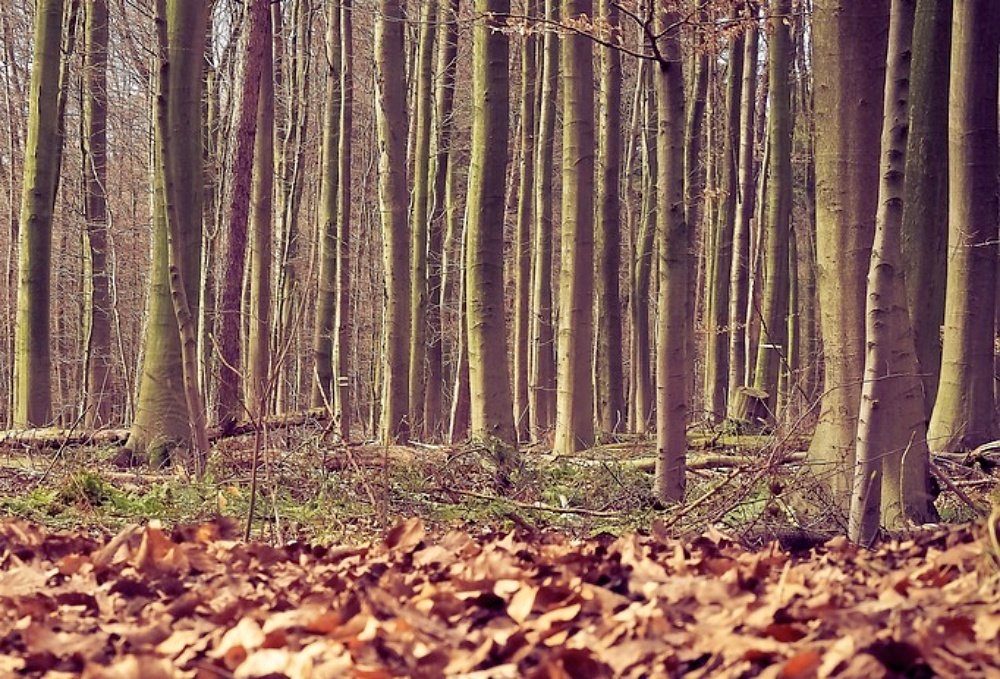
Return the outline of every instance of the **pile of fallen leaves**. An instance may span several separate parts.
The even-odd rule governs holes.
[[[999,676],[1000,580],[985,543],[969,528],[923,534],[866,552],[838,538],[808,554],[792,555],[775,546],[752,553],[715,531],[685,545],[658,535],[573,541],[557,535],[475,537],[458,531],[430,538],[416,519],[400,523],[380,543],[362,547],[270,546],[238,542],[224,523],[165,531],[156,525],[129,528],[108,541],[69,533],[49,533],[34,524],[0,522],[0,676],[144,678],[189,677],[620,677],[957,677]]]

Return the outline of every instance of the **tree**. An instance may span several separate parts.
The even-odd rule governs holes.
[[[406,154],[406,88],[404,77],[403,13],[400,0],[379,0],[380,16],[376,23],[375,37],[377,101],[376,113],[379,150],[379,201],[382,218],[385,285],[384,366],[382,372],[382,438],[387,441],[404,440],[409,433],[408,372],[410,314],[409,309],[409,237],[406,218],[408,202]]]
[[[941,361],[940,331],[944,318],[948,229],[948,101],[952,4],[951,0],[917,0],[913,40],[910,86],[909,131],[907,143],[901,243],[906,273],[907,300],[923,381],[926,411],[930,415],[936,397]]]
[[[107,162],[107,69],[108,47],[108,9],[106,0],[89,0],[86,11],[83,123],[83,161],[85,196],[85,212],[87,221],[85,258],[89,275],[85,287],[85,305],[87,309],[85,407],[84,426],[101,427],[112,423],[112,404],[117,386],[114,381],[113,358],[111,342],[112,302],[108,261]]]
[[[994,314],[997,272],[998,156],[997,106],[998,102],[998,52],[1000,41],[1000,7],[984,0],[955,0],[953,13],[948,127],[949,203],[949,238],[941,376],[928,434],[932,451],[950,451],[970,449],[996,437],[993,402]]]
[[[792,191],[791,152],[792,136],[790,76],[792,51],[790,28],[785,18],[791,11],[791,0],[771,0],[771,33],[768,58],[769,78],[768,142],[770,151],[765,231],[766,249],[764,268],[766,273],[761,312],[761,331],[754,377],[754,387],[768,393],[771,410],[776,410],[779,370],[788,350],[786,316],[788,312],[789,266],[788,257]]]
[[[927,492],[928,455],[922,386],[906,302],[900,244],[903,204],[911,46],[915,0],[893,0],[891,5],[881,149],[881,172],[875,234],[867,283],[866,310],[866,359],[858,426],[856,465],[852,490],[849,534],[854,541],[868,545],[876,538],[879,526],[902,527],[908,518],[920,524],[931,519],[930,504]]]
[[[532,243],[531,235],[533,190],[535,182],[534,174],[536,125],[535,116],[535,97],[536,81],[535,68],[537,35],[530,31],[524,39],[521,55],[521,82],[520,137],[519,144],[521,159],[520,165],[514,249],[514,267],[515,289],[514,297],[513,374],[514,420],[519,440],[529,440],[529,340]],[[534,2],[528,0],[527,15],[535,14]]]
[[[249,297],[250,323],[248,337],[248,382],[246,394],[250,416],[258,418],[266,415],[269,409],[271,323],[272,213],[274,190],[274,125],[275,111],[274,94],[273,23],[268,21],[263,39],[264,51],[260,81],[254,154],[250,246]]]
[[[739,151],[736,205],[733,230],[733,244],[729,283],[729,343],[727,391],[729,398],[727,412],[729,417],[738,416],[733,410],[734,401],[732,397],[740,387],[745,386],[746,364],[746,328],[745,321],[749,286],[750,226],[754,208],[754,151],[759,32],[755,22],[748,28],[744,43],[744,55],[739,122]],[[756,20],[758,9],[756,3],[750,2],[749,7],[750,16]]]
[[[621,429],[625,415],[623,386],[621,301],[619,296],[621,221],[620,188],[621,158],[621,54],[614,46],[600,49],[600,67],[598,97],[599,122],[598,131],[598,174],[596,225],[596,283],[597,335],[595,381],[598,429],[602,435],[610,435]],[[618,41],[620,31],[618,6],[610,0],[600,0],[597,7],[600,15],[607,23],[611,42]]]
[[[707,293],[705,352],[704,409],[712,422],[724,418],[725,412],[729,349],[728,331],[739,316],[730,316],[729,298],[738,187],[740,136],[741,90],[745,76],[743,67],[744,51],[744,36],[735,36],[729,42],[729,60],[726,84],[724,117],[722,123],[724,137],[721,164],[718,206],[714,227],[714,246],[708,254],[711,263],[706,281]]]
[[[220,367],[218,398],[218,420],[224,429],[242,416],[241,403],[242,365],[240,336],[241,304],[246,260],[248,224],[261,83],[270,32],[270,17],[267,0],[255,0],[250,9],[249,34],[246,43],[244,78],[234,165],[229,225],[222,279],[221,305],[218,310],[220,327],[218,331]]]
[[[864,365],[865,292],[863,283],[869,266],[877,202],[880,111],[874,104],[882,99],[885,74],[885,38],[888,26],[888,4],[882,1],[859,3],[842,0],[815,0],[813,25],[815,94],[816,218],[819,297],[822,301],[820,318],[824,355],[824,388],[817,427],[808,452],[816,475],[842,504],[850,489],[854,466],[858,414]]]
[[[342,441],[350,441],[352,418],[351,405],[352,343],[353,320],[351,312],[351,290],[352,286],[350,249],[352,194],[351,180],[352,175],[353,89],[353,10],[351,0],[342,0],[339,10],[340,16],[341,68],[340,76],[341,102],[339,126],[339,167],[338,172],[339,186],[337,205],[337,255],[336,260],[337,286],[336,290],[337,302],[335,325],[337,334],[334,343],[334,362],[337,372],[336,407]]]
[[[201,247],[202,207],[202,57],[208,17],[207,6],[176,0],[156,0],[156,22],[159,47],[154,148],[154,270],[151,279],[149,320],[145,335],[146,353],[134,424],[126,447],[136,452],[148,452],[155,461],[174,447],[192,445],[195,473],[204,473],[208,448],[204,408],[198,380],[198,362],[196,326]]]
[[[690,379],[689,340],[692,328],[688,302],[690,263],[688,228],[684,220],[683,203],[683,136],[684,86],[677,12],[662,10],[659,19],[661,28],[666,27],[660,42],[661,57],[653,70],[657,114],[656,161],[656,236],[658,256],[656,391],[656,430],[657,452],[654,486],[657,497],[664,502],[682,502],[685,490],[686,430]]]
[[[486,18],[477,22],[473,28],[472,141],[468,189],[468,222],[466,260],[466,316],[468,343],[471,424],[472,436],[508,445],[516,443],[504,322],[503,249],[504,186],[507,163],[509,93],[508,88],[508,36],[499,30],[499,17],[509,14],[509,0],[476,0],[476,13]]]
[[[536,171],[537,179],[534,192],[530,348],[529,413],[531,435],[536,438],[553,425],[555,413],[555,372],[552,298],[553,192],[554,156],[559,44],[558,34],[551,30],[545,32],[542,39],[540,78]],[[545,15],[547,23],[557,21],[559,13],[558,0],[545,0]]]
[[[17,311],[14,352],[14,406],[13,423],[17,427],[46,425],[51,417],[50,296],[50,262],[52,221],[62,141],[58,102],[60,87],[60,38],[62,34],[63,0],[38,0],[35,7],[34,36],[26,146],[24,159],[21,207],[18,231],[19,241]]]
[[[431,181],[430,147],[432,110],[434,105],[432,83],[432,68],[434,53],[434,0],[421,0],[419,35],[416,56],[414,77],[415,117],[412,123],[415,127],[413,189],[410,214],[411,247],[410,252],[410,306],[409,367],[408,383],[411,427],[415,435],[425,434],[423,418],[426,378],[428,288],[428,251]]]
[[[584,35],[572,34],[563,37],[560,55],[563,100],[561,265],[559,277],[559,301],[556,416],[554,450],[555,454],[570,454],[592,445],[594,438],[593,405],[593,381],[591,359],[593,337],[594,159],[595,152],[592,41]],[[591,15],[592,0],[562,0],[562,21],[572,22]]]
[[[341,144],[340,118],[343,107],[342,71],[347,66],[343,61],[340,10],[336,5],[329,5],[328,12],[326,43],[326,57],[322,150],[322,169],[320,189],[320,221],[318,233],[319,249],[319,293],[313,331],[313,348],[315,372],[311,402],[312,407],[333,406],[336,383],[333,361],[333,337],[336,332],[337,286],[338,271],[337,258],[339,250],[337,237],[338,217],[338,192],[341,186],[339,152]]]

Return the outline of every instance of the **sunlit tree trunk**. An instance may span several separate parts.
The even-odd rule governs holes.
[[[178,0],[156,0],[156,21],[159,49],[154,150],[155,222],[160,252],[153,251],[160,267],[151,278],[151,305],[156,305],[161,322],[147,324],[144,367],[135,420],[127,447],[136,452],[163,453],[177,445],[191,445],[195,472],[203,474],[207,462],[208,446],[204,408],[198,380],[197,330],[196,326],[202,232],[202,64],[208,16],[206,5]]]
[[[585,35],[563,35],[560,57],[563,105],[561,240],[557,361],[557,390],[554,453],[570,454],[590,446],[594,440],[593,376],[591,366],[593,334],[594,224],[594,158],[595,148],[592,43]],[[562,17],[564,21],[577,21],[592,14],[592,0],[562,0]]]
[[[973,448],[996,437],[993,402],[994,309],[996,296],[998,187],[998,49],[1000,45],[1000,6],[986,0],[955,0],[952,27],[948,138],[949,178],[949,237],[941,377],[929,428],[929,443],[933,451],[953,451]]]
[[[477,22],[473,30],[472,137],[468,198],[468,240],[466,256],[466,307],[468,342],[471,426],[473,436],[512,444],[516,442],[504,321],[503,244],[504,197],[509,129],[508,116],[508,36],[498,30],[493,15],[509,14],[509,0],[476,0],[476,12],[489,18]]]
[[[864,379],[858,425],[856,464],[852,493],[849,532],[854,541],[869,545],[877,536],[880,525],[901,529],[907,519],[922,523],[930,519],[930,502],[927,494],[928,456],[922,387],[907,308],[899,239],[902,224],[910,62],[915,0],[892,0],[881,146],[881,173],[876,227],[867,284],[866,309],[866,351]]]
[[[887,34],[888,3],[883,0],[861,3],[838,0],[815,0],[813,25],[815,96],[815,141],[818,281],[824,360],[824,391],[820,406],[820,418],[809,451],[814,476],[830,489],[831,497],[846,508],[854,467],[858,415],[864,366],[865,298],[864,281],[869,267],[877,202],[879,137],[881,109],[875,103],[882,100],[885,72],[885,38]]]
[[[687,225],[684,220],[683,201],[684,86],[679,30],[670,27],[659,42],[662,58],[653,69],[657,117],[656,229],[658,289],[657,293],[656,422],[657,457],[653,490],[661,502],[680,502],[684,500],[685,484],[686,428],[688,415],[691,367],[688,354],[690,334],[693,330],[688,302],[689,293],[690,257]],[[677,26],[678,14],[674,11],[664,11],[659,17],[661,27]]]
[[[409,237],[407,222],[408,196],[406,158],[407,121],[406,100],[406,84],[404,79],[405,55],[403,40],[403,15],[400,0],[380,0],[380,16],[376,23],[375,37],[376,69],[376,114],[379,143],[379,198],[382,217],[386,302],[385,325],[385,349],[382,394],[382,438],[387,441],[403,440],[409,435],[408,373],[410,314]]]
[[[14,352],[14,404],[13,423],[15,427],[46,425],[51,417],[50,294],[52,216],[59,171],[59,160],[62,141],[58,111],[60,80],[60,39],[62,34],[63,0],[37,0],[35,7],[34,37],[26,147],[24,155],[21,208],[18,232],[19,239],[17,313]]]

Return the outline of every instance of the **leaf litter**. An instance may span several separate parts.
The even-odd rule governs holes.
[[[1000,577],[987,539],[973,526],[925,532],[890,541],[869,552],[838,537],[807,553],[788,553],[775,544],[753,552],[715,529],[686,544],[663,536],[665,531],[581,540],[553,533],[470,534],[458,531],[429,535],[419,518],[400,522],[379,541],[361,546],[287,545],[281,548],[239,541],[233,526],[222,521],[167,530],[155,522],[131,526],[109,539],[59,532],[16,520],[0,521],[0,676],[83,677],[90,679],[249,678],[528,677],[534,679],[637,677],[766,677],[776,679],[843,677],[1000,677]]]

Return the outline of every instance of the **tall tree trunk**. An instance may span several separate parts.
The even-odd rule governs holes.
[[[745,378],[747,358],[746,351],[747,328],[745,322],[749,288],[750,232],[751,221],[754,211],[754,169],[755,125],[759,33],[755,22],[748,30],[745,38],[739,123],[739,143],[738,182],[733,233],[733,245],[731,266],[729,276],[729,346],[727,391],[730,396],[728,416],[734,417],[732,396],[739,387],[746,386]],[[748,4],[750,14],[755,20],[759,9],[754,1]]]
[[[444,353],[444,331],[442,316],[445,306],[452,302],[448,282],[454,280],[454,275],[447,268],[452,261],[455,243],[461,237],[453,226],[459,221],[452,216],[458,212],[448,201],[447,182],[449,174],[453,172],[452,135],[453,125],[453,109],[458,40],[457,22],[459,5],[457,0],[438,0],[438,47],[436,73],[435,108],[436,128],[434,156],[433,206],[430,224],[428,286],[431,301],[428,310],[427,382],[424,403],[424,420],[426,432],[435,439],[445,433],[445,422],[443,417]]]
[[[173,320],[156,325],[149,323],[146,336],[146,358],[135,420],[127,447],[137,451],[167,452],[172,445],[192,445],[195,474],[204,474],[208,451],[204,406],[198,382],[197,330],[196,326],[202,232],[202,65],[208,16],[207,6],[182,0],[157,0],[156,7],[159,62],[154,150],[156,191],[159,195],[154,220],[165,235],[156,235],[165,252],[160,255],[160,279],[151,278],[151,296],[165,296],[153,302],[165,316],[170,308]],[[163,426],[172,420],[174,429]]]
[[[466,302],[472,436],[510,444],[516,443],[504,320],[503,251],[504,197],[509,130],[508,115],[508,36],[499,30],[494,17],[509,14],[510,0],[476,0],[476,12],[489,18],[477,22],[473,30],[473,123],[468,195],[468,249],[466,253]]]
[[[537,35],[529,31],[524,39],[521,55],[521,89],[520,134],[521,164],[518,190],[514,253],[515,286],[514,301],[513,366],[514,421],[519,440],[526,441],[529,437],[529,339],[532,244],[531,233],[533,192],[535,181],[534,171],[536,126],[535,115],[536,105],[535,98],[536,76],[535,71]],[[531,16],[537,12],[535,0],[526,0],[525,14]]]
[[[922,386],[906,303],[899,235],[902,226],[910,61],[915,0],[892,0],[891,8],[881,148],[882,160],[876,228],[867,283],[865,376],[859,413],[855,474],[853,481],[849,534],[854,541],[869,545],[876,537],[881,523],[896,529],[905,525],[905,518],[920,523],[930,520],[930,499],[927,493],[928,455]]]
[[[556,422],[554,448],[555,454],[570,454],[590,446],[594,440],[593,378],[591,364],[593,335],[594,245],[594,155],[595,151],[592,41],[585,36],[569,34],[563,37],[560,56],[563,90],[563,116],[561,236],[558,336]],[[592,0],[562,0],[562,21],[574,22],[592,14]]]
[[[877,201],[880,112],[875,103],[882,100],[885,72],[885,38],[887,34],[888,4],[883,0],[861,3],[838,0],[815,0],[813,31],[815,80],[820,85],[815,92],[815,141],[818,281],[824,360],[824,392],[821,400],[819,421],[809,451],[816,478],[826,485],[834,499],[846,506],[854,468],[857,425],[864,365],[865,292],[863,283],[870,261]]]
[[[632,413],[632,427],[635,432],[645,433],[652,424],[655,399],[652,365],[653,347],[650,324],[650,302],[652,269],[654,254],[654,238],[656,231],[657,203],[656,105],[653,92],[653,71],[655,67],[645,68],[642,76],[646,83],[641,144],[642,196],[638,229],[635,238],[630,304],[631,336],[631,374],[633,401],[630,409]]]
[[[660,26],[669,27],[659,42],[662,58],[653,70],[657,114],[656,235],[658,254],[656,393],[656,427],[657,455],[654,484],[655,493],[661,502],[682,502],[685,491],[686,431],[691,368],[688,353],[690,344],[688,338],[693,329],[690,315],[689,294],[690,257],[688,227],[684,221],[683,202],[684,85],[677,11],[660,12]]]
[[[315,370],[311,401],[312,407],[321,407],[327,404],[333,405],[335,381],[333,362],[333,350],[337,302],[337,257],[338,191],[343,182],[339,176],[340,118],[343,105],[343,90],[340,82],[342,70],[345,66],[342,53],[341,16],[338,5],[329,5],[328,12],[326,43],[326,89],[323,114],[322,169],[320,192],[320,214],[318,235],[319,251],[319,292],[313,331],[313,350]]]
[[[428,297],[427,279],[431,178],[430,153],[432,111],[433,105],[432,72],[435,25],[434,18],[436,8],[434,0],[421,0],[419,34],[414,74],[415,118],[413,188],[410,216],[411,246],[410,253],[410,308],[409,367],[408,384],[411,428],[414,436],[425,435],[423,413],[426,383],[427,323]]]
[[[248,340],[248,387],[246,393],[250,415],[258,418],[267,415],[270,404],[271,362],[270,358],[271,316],[272,214],[274,187],[274,130],[275,108],[274,104],[273,35],[272,21],[268,20],[260,81],[260,94],[258,101],[251,221],[252,227],[250,242],[250,330]]]
[[[114,381],[114,361],[111,343],[112,304],[108,263],[107,174],[106,140],[107,104],[108,8],[106,0],[89,0],[86,9],[86,45],[85,49],[83,119],[85,209],[87,222],[85,255],[89,270],[86,307],[89,311],[87,340],[86,393],[84,425],[89,428],[108,426],[112,419],[112,405],[116,388]]]
[[[385,325],[385,351],[382,394],[382,438],[386,441],[405,440],[409,433],[408,373],[410,315],[409,236],[407,226],[408,195],[406,169],[406,139],[407,135],[405,65],[405,54],[403,40],[403,14],[400,0],[380,0],[380,16],[376,24],[375,38],[377,95],[376,110],[379,144],[379,195],[383,231],[386,302]]]
[[[335,367],[337,372],[336,411],[339,421],[340,436],[343,441],[349,441],[351,436],[352,414],[351,408],[352,372],[351,348],[354,325],[350,304],[352,288],[350,246],[352,198],[352,183],[353,83],[353,13],[352,0],[342,0],[340,9],[341,57],[340,82],[342,96],[340,113],[337,224],[337,287],[336,336],[333,349]]]
[[[791,0],[771,0],[771,36],[769,47],[770,96],[768,110],[768,135],[771,157],[767,201],[765,283],[762,296],[761,331],[754,377],[754,387],[768,393],[770,408],[776,409],[779,369],[787,354],[788,272],[788,251],[792,190],[791,153],[792,132],[790,86],[792,48],[789,27],[785,18],[791,11]]]
[[[621,55],[616,48],[603,47],[600,55],[599,124],[597,208],[596,215],[596,285],[597,335],[595,381],[597,422],[600,433],[605,437],[621,431],[625,415],[623,368],[621,302],[619,292],[621,223],[620,181],[621,173]],[[599,0],[599,15],[607,21],[612,41],[620,39],[619,13],[617,5],[610,0]]]
[[[552,296],[553,186],[556,107],[558,84],[558,71],[559,37],[555,31],[545,31],[542,42],[536,170],[537,181],[534,194],[530,347],[529,414],[531,435],[536,438],[553,426],[555,416],[555,374]],[[545,0],[546,21],[556,21],[559,15],[558,0]]]
[[[929,429],[929,443],[933,451],[953,451],[973,448],[996,437],[997,428],[993,418],[993,394],[994,314],[997,268],[998,163],[998,49],[1000,45],[1000,6],[986,0],[955,0],[952,28],[951,57],[952,74],[949,95],[949,238],[941,376]]]
[[[930,416],[936,397],[941,366],[941,327],[944,321],[948,232],[948,95],[950,67],[952,0],[917,0],[914,26],[909,129],[903,205],[902,250],[906,273],[907,299],[923,381],[926,414]]]
[[[711,260],[711,275],[707,280],[708,301],[705,316],[705,352],[704,409],[711,422],[717,422],[725,416],[728,369],[728,332],[731,327],[729,302],[730,278],[732,264],[738,185],[740,134],[741,89],[745,75],[743,71],[744,37],[738,36],[729,41],[729,59],[723,124],[724,139],[722,145],[718,212],[714,221],[715,245],[707,255]]]
[[[243,370],[241,338],[241,308],[246,260],[247,236],[258,112],[263,66],[267,53],[270,20],[267,0],[254,0],[250,10],[249,36],[246,42],[245,68],[240,116],[236,136],[236,148],[232,182],[230,215],[223,272],[218,334],[219,354],[218,420],[224,429],[243,416],[241,401],[241,385]]]
[[[26,144],[24,157],[19,235],[17,314],[14,351],[14,404],[13,423],[15,427],[39,426],[47,424],[51,416],[50,296],[52,216],[59,171],[59,159],[62,140],[58,110],[60,82],[60,38],[62,34],[63,0],[37,0],[35,8],[34,41]]]

